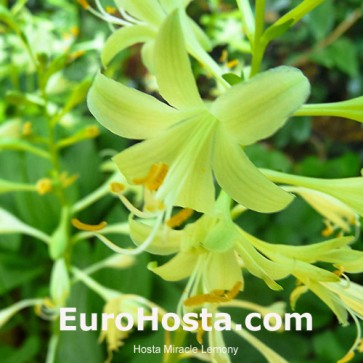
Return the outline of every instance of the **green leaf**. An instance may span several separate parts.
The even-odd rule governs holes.
[[[294,21],[293,19],[288,19],[287,21],[279,24],[276,23],[269,27],[263,34],[261,38],[261,41],[267,45],[270,41],[279,37],[287,31],[292,25]]]
[[[34,267],[34,258],[29,258],[21,256],[17,253],[13,254],[8,253],[6,254],[0,254],[0,294],[3,294],[19,286],[27,284],[44,273],[44,267],[40,266]]]
[[[223,79],[224,79],[232,86],[243,81],[243,79],[237,75],[233,73],[227,73],[222,75]]]
[[[327,48],[321,50],[317,50],[311,55],[311,59],[321,65],[331,68],[335,67],[346,74],[351,77],[357,77],[359,74],[359,69],[358,54],[357,49],[355,45],[352,41],[347,38],[340,38],[335,42]]]
[[[309,15],[308,20],[309,28],[314,37],[318,41],[324,39],[332,30],[334,26],[335,20],[335,6],[333,5],[333,1],[326,1],[320,6],[314,9]],[[327,13],[330,16],[326,16]]]
[[[39,351],[41,346],[39,337],[35,335],[32,335],[26,339],[21,346],[16,348],[10,356],[2,356],[2,363],[25,363],[32,362],[36,355]]]
[[[20,28],[19,28],[17,23],[13,16],[4,6],[0,5],[0,21],[4,23],[17,33],[20,34],[21,32]]]
[[[300,4],[277,20],[272,26],[275,26],[283,24],[287,22],[292,21],[291,26],[295,24],[303,17],[310,12],[315,8],[321,4],[321,3],[326,0],[303,0]]]

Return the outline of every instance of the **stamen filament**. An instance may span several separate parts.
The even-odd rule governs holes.
[[[104,235],[96,233],[94,235],[102,242],[114,252],[129,255],[135,255],[140,253],[147,249],[149,246],[153,241],[161,224],[163,216],[163,214],[160,214],[154,226],[152,231],[145,241],[140,245],[137,247],[133,249],[122,248],[116,245],[106,237]]]

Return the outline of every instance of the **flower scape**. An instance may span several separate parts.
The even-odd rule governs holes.
[[[236,11],[243,26],[243,33],[250,48],[251,64],[239,65],[240,73],[233,73],[230,63],[224,66],[211,55],[212,41],[187,11],[195,2],[188,0],[115,0],[115,7],[103,8],[98,0],[93,5],[85,0],[78,0],[81,7],[107,23],[114,30],[103,46],[101,57],[103,65],[86,91],[88,109],[106,133],[111,132],[119,137],[121,147],[107,165],[112,174],[105,184],[73,205],[63,204],[58,226],[51,235],[27,224],[4,209],[0,209],[0,234],[22,233],[47,243],[53,262],[49,297],[23,300],[0,311],[0,327],[23,308],[34,306],[38,316],[57,322],[60,308],[67,306],[73,284],[80,283],[97,294],[104,302],[104,313],[128,313],[136,318],[137,308],[158,309],[160,321],[169,310],[139,293],[124,293],[104,286],[90,275],[109,267],[121,274],[133,266],[140,256],[148,256],[143,268],[179,291],[173,310],[180,316],[207,308],[211,313],[231,312],[233,334],[243,341],[236,343],[243,349],[245,343],[251,345],[265,361],[276,363],[289,361],[264,339],[236,325],[246,311],[258,311],[263,317],[274,311],[282,317],[287,310],[309,312],[310,306],[304,306],[304,296],[311,294],[313,302],[333,313],[338,323],[344,327],[353,324],[356,330],[350,344],[336,361],[340,363],[363,359],[361,324],[363,317],[363,287],[355,280],[363,271],[363,251],[354,248],[360,238],[360,219],[363,215],[363,176],[318,178],[288,173],[276,168],[261,167],[250,160],[248,149],[281,131],[287,125],[305,117],[334,116],[363,122],[363,97],[326,104],[308,103],[313,89],[307,76],[298,67],[283,65],[264,69],[263,58],[269,43],[286,32],[323,1],[303,1],[266,28],[264,22],[266,7],[265,0],[256,0],[254,10],[248,0],[236,0]],[[325,225],[320,240],[310,240],[300,246],[292,241],[267,242],[244,227],[243,219],[250,213],[263,216],[287,211],[296,203],[303,203],[317,212]],[[227,349],[230,336],[216,329],[203,329],[201,324],[188,338],[181,329],[171,333],[165,332],[165,344],[187,345],[189,340],[199,348],[186,353],[165,353],[160,363],[177,362],[186,358],[218,363],[236,362]],[[145,86],[138,87],[117,78],[111,70],[123,53],[135,48],[152,85],[147,93]],[[128,216],[123,221],[88,224],[80,212],[107,194],[119,199]],[[112,255],[89,267],[81,267],[69,258],[72,244],[91,238],[113,251]],[[9,184],[0,180],[0,188],[27,188],[41,195],[65,189],[76,181],[77,176],[57,173],[33,185]],[[99,335],[107,347],[107,362],[115,361],[114,356],[134,333],[108,328]],[[265,294],[275,296],[273,305],[261,305],[249,300],[259,279],[264,286]],[[62,144],[73,143],[74,138],[89,139],[99,136],[98,129],[88,128]],[[53,362],[58,341],[55,332],[46,363]],[[118,243],[109,234],[129,236],[132,244]],[[281,290],[290,290],[290,307],[279,299]],[[212,91],[201,91],[200,74],[207,79]],[[77,232],[70,238],[71,223]],[[3,133],[17,131],[13,129],[0,129]],[[296,222],[304,229],[304,219]]]

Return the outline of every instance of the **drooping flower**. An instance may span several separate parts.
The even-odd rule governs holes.
[[[226,194],[222,193],[217,200],[212,212],[204,215],[193,223],[189,223],[182,230],[178,230],[161,228],[150,245],[145,249],[152,254],[167,255],[176,254],[167,262],[159,267],[154,261],[147,267],[166,281],[176,281],[189,278],[180,303],[192,306],[207,303],[218,303],[232,299],[243,287],[243,281],[242,269],[244,268],[252,274],[264,280],[271,289],[278,290],[282,288],[274,281],[288,276],[290,270],[279,264],[270,261],[257,251],[254,247],[240,232],[229,216],[230,199]],[[153,225],[147,225],[141,221],[131,220],[130,225],[130,236],[137,245],[141,245],[152,229]]]
[[[205,212],[213,208],[214,198],[213,174],[221,187],[234,199],[248,208],[261,212],[274,212],[282,209],[291,202],[292,196],[279,188],[262,175],[246,156],[240,145],[248,145],[271,135],[284,124],[289,116],[303,104],[309,93],[309,83],[299,70],[289,67],[280,67],[263,73],[244,83],[236,84],[210,104],[203,102],[200,96],[191,70],[191,66],[187,55],[179,12],[175,11],[164,21],[155,43],[155,72],[161,95],[171,106],[161,102],[153,97],[125,86],[98,73],[88,97],[89,108],[98,121],[111,131],[123,137],[145,141],[133,146],[117,155],[114,160],[121,171],[130,183],[150,180],[150,173],[153,167],[159,165],[164,166],[164,177],[161,184],[155,188],[157,199],[162,201],[166,206],[179,206]]]
[[[341,229],[344,232],[350,232],[350,226],[353,225],[356,229],[356,234],[358,234],[360,226],[358,215],[363,217],[363,177],[357,177],[333,179],[326,179],[307,177],[295,175],[264,169],[261,170],[270,180],[278,183],[287,184],[284,189],[299,195],[322,215],[326,218],[327,223],[327,227],[323,234],[329,235],[337,229]]]
[[[272,245],[257,238],[243,231],[241,231],[254,247],[271,260],[280,265],[284,265],[290,269],[290,274],[294,276],[300,284],[291,294],[290,300],[292,308],[294,309],[297,299],[304,293],[310,290],[329,307],[342,325],[348,325],[348,315],[352,317],[357,328],[357,336],[355,342],[346,355],[338,362],[343,363],[349,362],[354,355],[354,351],[358,348],[362,338],[361,331],[358,319],[363,319],[363,287],[350,281],[344,273],[361,273],[363,270],[363,252],[351,249],[349,245],[355,241],[354,237],[341,237],[322,242],[304,246],[292,246],[276,244]],[[337,270],[333,272],[314,265],[317,261],[332,264]]]
[[[138,43],[142,43],[141,53],[143,62],[152,74],[154,71],[154,67],[153,54],[155,42],[158,32],[164,21],[171,12],[176,9],[180,10],[182,25],[182,31],[187,41],[186,47],[189,53],[196,59],[215,77],[222,88],[228,88],[228,84],[222,77],[222,70],[208,53],[212,48],[211,43],[208,37],[192,18],[188,16],[185,10],[192,0],[170,0],[166,1],[152,0],[114,0],[116,8],[108,7],[104,10],[98,0],[96,0],[97,10],[92,8],[86,0],[79,0],[84,8],[100,18],[111,24],[122,27],[114,32],[107,40],[101,54],[102,63],[106,67],[116,55],[126,48]],[[118,12],[121,16],[121,18],[114,14]]]
[[[103,313],[115,315],[122,313],[126,313],[131,315],[135,324],[138,322],[138,308],[142,308],[151,311],[152,308],[157,308],[158,310],[159,317],[162,317],[166,312],[159,306],[153,303],[147,299],[141,296],[132,294],[124,294],[118,291],[105,287],[89,276],[86,272],[74,267],[73,266],[72,271],[76,279],[84,283],[88,287],[99,295],[105,302]],[[106,341],[107,344],[108,356],[106,363],[110,363],[114,352],[124,345],[124,340],[128,337],[129,332],[120,330],[113,324],[108,324],[106,329],[101,332],[99,339],[100,342]]]

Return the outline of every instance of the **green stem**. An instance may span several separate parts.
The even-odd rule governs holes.
[[[56,327],[54,327],[52,336],[51,337],[48,344],[48,348],[46,360],[46,363],[54,363],[56,358],[56,353],[60,335],[59,329],[57,324]]]
[[[264,29],[265,6],[266,6],[265,0],[256,0],[255,19],[255,30],[253,48],[253,55],[252,60],[250,77],[252,77],[259,72],[264,54],[266,46],[261,40]]]

